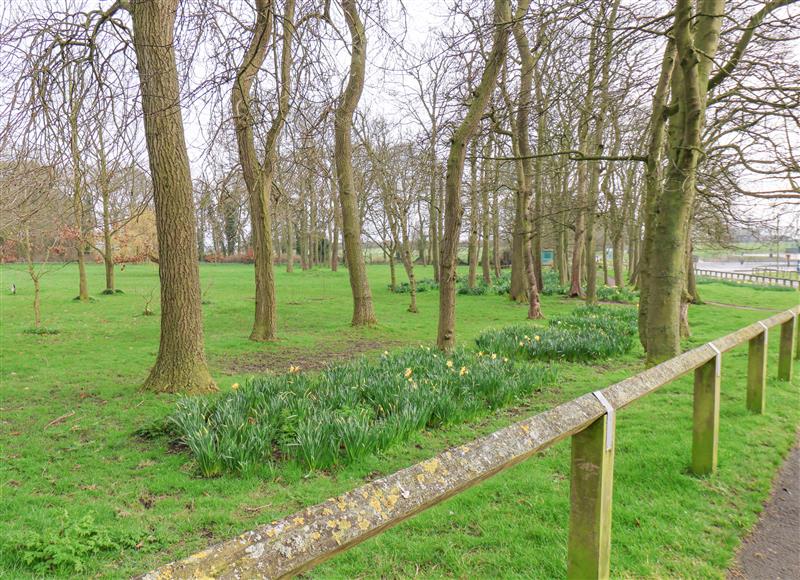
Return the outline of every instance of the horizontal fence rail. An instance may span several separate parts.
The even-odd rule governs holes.
[[[697,276],[711,277],[743,282],[770,285],[786,286],[800,289],[800,280],[747,273],[720,271],[700,269],[695,270]]]
[[[447,450],[427,460],[303,510],[138,577],[147,580],[162,580],[180,578],[287,578],[295,576],[402,521],[461,492],[568,437],[572,437],[571,483],[568,552],[568,578],[605,578],[609,576],[615,417],[616,412],[672,381],[694,371],[694,423],[691,465],[695,474],[711,474],[716,468],[719,420],[720,365],[722,354],[749,341],[747,408],[758,414],[765,411],[767,334],[771,328],[780,327],[778,379],[791,380],[794,358],[800,358],[800,340],[797,336],[800,305],[684,353],[600,391],[589,393],[481,438]]]
[[[765,267],[757,267],[752,269],[752,273],[758,275],[769,276],[781,279],[791,279],[796,280],[800,279],[800,273],[793,269],[785,269]]]

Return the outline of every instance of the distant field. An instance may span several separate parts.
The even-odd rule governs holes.
[[[155,265],[129,266],[117,276],[122,295],[104,296],[102,267],[88,267],[93,302],[77,303],[77,268],[72,264],[43,278],[43,324],[59,334],[39,336],[24,332],[32,326],[32,287],[26,274],[16,267],[0,266],[0,382],[0,577],[18,579],[66,574],[34,570],[24,555],[48,549],[83,563],[76,577],[129,577],[341,492],[574,397],[607,386],[644,368],[638,344],[632,354],[595,364],[560,363],[560,382],[479,421],[420,433],[406,444],[332,472],[305,473],[287,466],[272,480],[234,477],[201,478],[190,457],[162,439],[136,438],[135,431],[161,421],[174,407],[176,397],[138,391],[158,350],[159,319],[141,315],[146,296],[159,287]],[[746,346],[724,356],[719,474],[705,480],[687,475],[691,437],[692,378],[676,382],[619,414],[611,570],[616,577],[723,577],[741,539],[754,524],[778,466],[793,443],[800,417],[797,377],[792,383],[768,382],[768,415],[754,416],[745,411]],[[318,578],[445,577],[559,577],[564,576],[569,486],[569,443],[565,442],[337,558],[309,574]],[[438,292],[419,294],[419,315],[407,313],[408,295],[388,292],[388,266],[368,267],[379,325],[365,330],[350,328],[351,302],[346,270],[276,273],[280,340],[270,345],[248,342],[253,306],[252,265],[204,263],[201,267],[207,352],[213,376],[223,391],[255,374],[286,371],[291,364],[312,371],[332,361],[435,342]],[[746,309],[715,305],[691,306],[692,335],[685,347],[697,346],[797,303],[799,294],[711,283],[699,287],[704,301],[743,305]],[[497,295],[458,297],[458,342],[469,346],[483,329],[525,321],[526,308]],[[566,314],[581,302],[547,295],[542,300],[545,315]],[[81,530],[96,540],[107,536],[112,544],[85,556],[73,552],[84,542]],[[770,377],[775,376],[777,340],[770,340]],[[419,278],[432,277],[431,269],[418,267]],[[17,296],[7,294],[11,282],[17,285]]]

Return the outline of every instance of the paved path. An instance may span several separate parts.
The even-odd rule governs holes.
[[[800,579],[800,441],[798,441],[781,469],[775,482],[772,493],[758,523],[751,534],[745,539],[737,557],[736,565],[728,573],[728,579],[769,580],[791,580]]]

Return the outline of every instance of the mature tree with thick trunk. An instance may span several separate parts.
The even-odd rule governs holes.
[[[144,389],[163,392],[207,392],[216,389],[207,367],[204,349],[199,273],[191,179],[181,111],[177,67],[174,49],[174,26],[178,0],[134,0],[129,3],[133,26],[133,40],[141,86],[141,98],[150,169],[153,185],[159,255],[159,274],[161,285],[161,335],[157,359],[144,385]]]

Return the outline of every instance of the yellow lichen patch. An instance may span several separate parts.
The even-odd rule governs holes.
[[[327,527],[330,528],[335,528],[336,526],[336,522],[333,520],[328,520],[326,523]]]
[[[364,499],[367,499],[369,496],[368,492],[366,491],[362,491],[361,494]]]
[[[337,525],[340,530],[344,531],[349,529],[353,526],[352,525],[348,520],[344,519],[337,521]]]
[[[325,509],[324,507],[322,511],[323,515],[331,516],[334,512],[331,509],[326,507]]]
[[[297,525],[301,525],[305,522],[304,518],[300,517],[296,517],[292,520],[293,522],[293,523]]]
[[[347,506],[346,502],[342,499],[340,498],[336,500],[337,502],[337,506],[340,511],[346,511],[347,507]]]
[[[376,497],[374,497],[369,500],[369,504],[375,511],[380,512],[382,511],[382,507],[379,499],[376,495]]]
[[[312,540],[318,540],[321,538],[321,534],[318,532],[313,532],[311,535]]]
[[[439,460],[435,458],[427,461],[421,464],[424,470],[429,473],[435,473],[439,466]]]
[[[357,522],[358,527],[363,531],[363,530],[367,530],[370,526],[370,522],[364,519],[360,518]]]
[[[395,504],[396,504],[399,498],[399,495],[391,494],[386,497],[385,502],[386,506],[390,508],[393,508]]]
[[[268,537],[273,538],[276,534],[275,530],[273,529],[267,529],[266,532],[265,532]]]
[[[530,431],[530,427],[526,425],[521,425],[520,428],[526,433],[528,433]]]
[[[417,481],[420,483],[424,483],[425,479],[425,476],[422,474],[418,474],[416,477]]]

